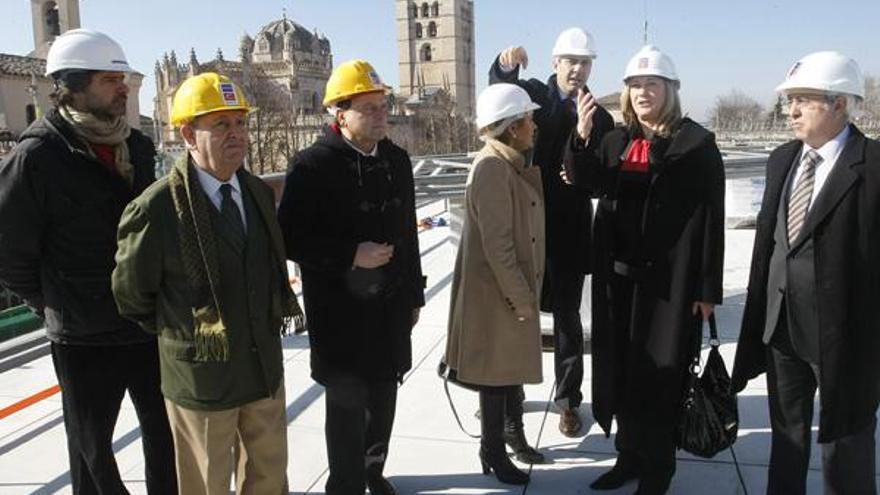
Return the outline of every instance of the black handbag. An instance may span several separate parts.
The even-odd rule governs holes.
[[[739,423],[736,396],[730,391],[730,378],[723,360],[718,349],[719,343],[714,314],[709,317],[710,335],[710,352],[700,375],[700,349],[703,337],[701,324],[697,334],[694,360],[688,370],[684,395],[677,427],[677,442],[679,448],[697,456],[709,458],[730,447],[736,441]]]

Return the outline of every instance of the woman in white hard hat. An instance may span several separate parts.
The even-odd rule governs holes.
[[[524,383],[541,383],[541,342],[538,307],[544,264],[544,212],[540,169],[530,163],[536,128],[531,114],[537,107],[524,90],[515,85],[503,83],[488,86],[478,97],[476,123],[485,145],[475,159],[468,179],[465,196],[465,216],[453,280],[445,362],[458,381],[474,385],[479,389],[482,433],[479,453],[484,475],[493,470],[499,481],[512,484],[526,484],[530,476],[516,468],[507,455],[503,438],[505,410],[512,401],[521,401],[520,388]]]
[[[578,105],[579,120],[565,158],[566,171],[574,182],[600,198],[594,228],[593,325],[592,329],[593,413],[606,435],[610,434],[612,418],[616,418],[618,427],[615,444],[619,454],[615,466],[592,483],[592,489],[615,489],[632,479],[639,479],[638,495],[666,493],[675,469],[674,433],[686,375],[702,319],[708,319],[722,298],[724,230],[724,168],[713,134],[693,121],[682,117],[678,92],[680,83],[671,59],[652,46],[643,47],[627,64],[621,101],[625,126],[605,135],[596,154],[585,151],[595,105],[590,95],[580,95]]]

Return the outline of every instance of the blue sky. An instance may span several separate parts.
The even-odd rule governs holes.
[[[545,78],[551,70],[549,54],[558,31],[571,26],[582,26],[596,36],[599,53],[589,85],[599,96],[620,90],[620,79],[627,60],[641,45],[643,16],[647,10],[650,40],[673,57],[681,77],[684,108],[692,116],[701,121],[717,96],[737,88],[768,107],[774,100],[773,90],[793,62],[808,52],[833,48],[855,58],[867,74],[880,75],[880,38],[877,34],[880,6],[879,0],[837,0],[832,2],[813,0],[606,0],[601,2],[590,0],[475,0],[477,90],[485,86],[487,68],[498,51],[511,44],[524,45],[529,52],[531,63],[524,76]],[[398,66],[394,1],[386,0],[283,1],[279,0],[81,0],[82,25],[108,33],[122,44],[133,66],[148,76],[141,93],[142,112],[147,114],[152,107],[154,62],[165,52],[175,49],[179,59],[187,60],[190,47],[194,47],[200,61],[213,58],[219,46],[227,58],[237,58],[239,39],[245,32],[254,35],[263,24],[280,17],[285,7],[289,16],[309,29],[316,29],[329,37],[336,62],[362,57],[372,61],[388,84],[398,86]],[[4,0],[0,21],[0,53],[27,54],[33,47],[29,0]]]

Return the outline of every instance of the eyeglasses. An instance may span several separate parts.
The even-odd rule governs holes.
[[[836,97],[832,95],[788,95],[785,100],[789,106],[797,106],[799,107],[808,105],[812,103],[833,103]]]
[[[378,105],[369,104],[358,106],[353,106],[349,109],[366,116],[371,117],[381,114],[387,114],[389,110],[388,104],[387,103]]]

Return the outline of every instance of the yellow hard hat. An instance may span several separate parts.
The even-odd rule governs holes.
[[[189,78],[182,83],[175,93],[172,104],[171,119],[172,125],[178,127],[189,122],[196,117],[217,111],[238,110],[249,112],[257,110],[250,106],[244,94],[238,86],[225,76],[212,72],[207,72]]]
[[[329,107],[338,102],[359,94],[380,91],[386,92],[391,89],[384,84],[372,65],[364,60],[350,60],[336,67],[327,82],[323,106]]]

